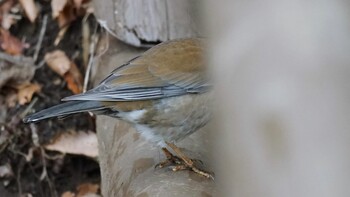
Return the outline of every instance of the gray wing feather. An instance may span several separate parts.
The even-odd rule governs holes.
[[[137,58],[136,58],[126,64],[116,69],[105,79],[97,87],[82,94],[75,95],[62,99],[63,101],[78,100],[110,101],[135,101],[142,100],[157,99],[183,95],[186,94],[196,94],[205,92],[209,90],[211,86],[207,78],[203,76],[203,73],[195,73],[173,72],[167,70],[157,69],[157,65],[150,65],[134,63]],[[139,66],[144,69],[137,70]],[[127,72],[131,70],[133,72]]]
[[[178,96],[191,93],[194,94],[202,93],[207,91],[210,89],[211,85],[205,82],[190,83],[186,83],[186,78],[179,78],[175,84],[168,84],[164,86],[158,87],[147,87],[137,86],[115,87],[105,82],[109,81],[108,80],[98,86],[97,87],[82,94],[75,95],[64,98],[63,101],[76,100],[84,100],[107,101],[133,101],[144,100],[165,98],[169,97]]]

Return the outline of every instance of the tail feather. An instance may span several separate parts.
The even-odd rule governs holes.
[[[32,122],[36,122],[41,120],[58,116],[64,116],[77,113],[89,111],[103,110],[105,108],[100,102],[96,101],[68,101],[70,102],[63,103],[52,107],[27,116],[22,120],[26,123]]]

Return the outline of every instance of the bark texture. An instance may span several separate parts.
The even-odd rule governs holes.
[[[194,37],[200,36],[198,14],[200,0],[146,0],[100,0],[98,1],[93,1],[95,4],[95,14],[101,25],[107,28],[111,34],[129,44],[136,46],[150,46],[160,42],[177,38]]]

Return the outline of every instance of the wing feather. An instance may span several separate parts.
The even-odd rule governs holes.
[[[142,55],[132,60],[126,64],[116,69],[104,80],[95,88],[84,93],[64,98],[63,100],[87,100],[110,101],[131,101],[155,99],[177,96],[192,93],[201,93],[207,91],[210,86],[209,82],[205,74],[205,71],[202,42],[198,39],[182,39],[168,42],[158,45],[147,51]]]

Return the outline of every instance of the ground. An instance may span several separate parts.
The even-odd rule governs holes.
[[[34,76],[29,82],[38,84],[42,87],[27,104],[22,105],[17,102],[11,107],[8,103],[8,96],[18,91],[9,84],[4,85],[0,90],[0,182],[0,196],[39,196],[60,196],[65,192],[70,191],[74,192],[84,183],[99,184],[100,178],[99,167],[96,160],[85,156],[64,154],[56,151],[50,151],[44,148],[45,144],[50,144],[62,133],[70,131],[76,132],[81,131],[95,131],[95,119],[87,114],[81,114],[61,120],[53,119],[35,124],[26,124],[22,122],[23,115],[60,103],[60,98],[74,94],[68,88],[65,80],[45,64],[41,63],[47,53],[58,49],[62,50],[77,66],[84,77],[85,71],[82,54],[82,22],[84,15],[77,15],[75,20],[70,23],[67,31],[57,46],[53,44],[60,29],[57,20],[52,17],[51,1],[40,0],[35,2],[40,10],[34,23],[30,22],[25,16],[9,29],[11,35],[29,44],[20,55],[33,57],[35,51],[35,47],[39,39],[44,16],[48,16],[47,27],[35,66],[41,66],[35,70]],[[95,28],[97,24],[92,14],[87,21],[91,27]]]

